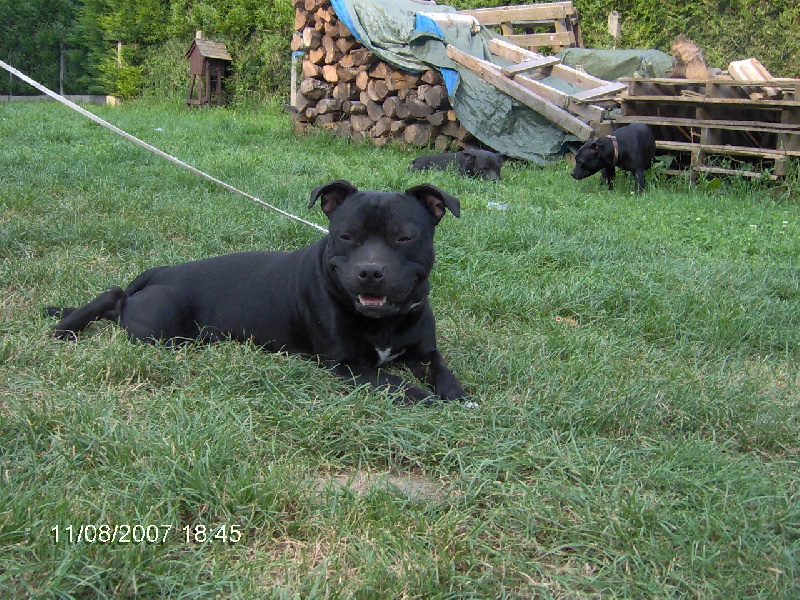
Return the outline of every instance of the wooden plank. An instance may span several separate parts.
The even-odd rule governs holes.
[[[580,28],[579,20],[576,14],[570,21],[573,32],[575,36],[576,42],[576,47],[583,48],[584,46],[581,27]]]
[[[779,159],[787,156],[800,157],[800,151],[783,151],[749,147],[725,145],[703,144],[657,140],[656,147],[661,149],[674,151],[695,152],[699,151],[711,154],[719,155],[742,156],[756,157],[772,159]]]
[[[540,60],[547,57],[543,55],[520,47],[505,40],[495,38],[489,41],[489,49],[492,54],[499,56],[515,63]]]
[[[619,81],[631,83],[649,83],[663,85],[706,85],[710,80],[706,79],[695,79],[673,78],[648,78],[626,77],[620,77]],[[732,80],[729,81],[732,83],[737,83]],[[722,82],[727,80],[719,80]]]
[[[459,13],[474,16],[482,25],[498,25],[502,23],[527,21],[532,22],[553,21],[557,19],[564,19],[575,14],[576,12],[571,2],[555,2],[540,4],[475,9],[458,11]]]
[[[755,58],[748,58],[750,59],[730,62],[728,66],[728,72],[735,80],[743,82],[765,82],[774,78],[765,67]],[[773,97],[777,96],[781,93],[777,88],[771,87],[761,87],[768,97]]]
[[[574,33],[568,25],[568,18],[563,19],[559,19],[554,22],[554,28],[556,33],[561,35],[566,34],[568,40],[570,40],[568,44],[555,45],[551,48],[555,52],[561,51],[563,47],[569,47],[577,45]]]
[[[555,51],[572,46],[583,47],[583,41],[577,12],[571,1],[477,9],[459,11],[459,14],[472,16],[485,26],[500,29],[503,35],[518,45],[534,48],[541,46],[551,46]],[[550,27],[553,31],[549,33],[533,33],[532,29],[537,27]],[[530,32],[525,35],[515,34],[515,28]]]
[[[560,78],[578,87],[585,89],[590,89],[606,85],[608,81],[592,76],[586,73],[561,64],[553,66],[552,75]]]
[[[679,104],[698,104],[740,106],[752,108],[771,108],[775,109],[788,108],[800,108],[800,101],[794,100],[754,100],[747,98],[715,98],[704,96],[639,95],[635,96],[628,96],[624,98],[626,103],[637,102],[652,102],[662,104],[672,103]]]
[[[514,81],[558,106],[578,116],[586,122],[600,122],[603,118],[604,110],[600,107],[587,103],[576,101],[569,95],[554,88],[552,88],[536,80],[523,76],[516,76]]]
[[[555,33],[514,34],[505,35],[510,41],[519,46],[530,46],[534,47],[543,46],[571,46],[575,45],[575,40],[574,36],[571,32]]]
[[[583,89],[589,89],[599,87],[608,84],[609,82],[561,64],[555,64],[552,68],[551,74]],[[489,48],[491,53],[516,63],[531,60],[535,60],[543,55],[530,51],[500,39],[492,39],[489,43]]]
[[[592,136],[592,128],[584,122],[551,102],[536,94],[519,83],[504,76],[498,67],[488,62],[471,56],[448,44],[446,51],[447,56],[456,62],[475,72],[488,83],[541,114],[558,126],[584,140]]]
[[[514,80],[529,89],[560,107],[580,116],[585,122],[602,121],[603,109],[574,99],[567,94],[538,82],[530,78],[517,75]],[[493,39],[489,43],[491,54],[516,62],[522,61],[531,62],[547,58],[540,54],[520,47],[505,40]],[[581,80],[582,87],[595,88],[600,86],[594,84],[608,85],[608,81],[587,76]],[[565,68],[559,64],[554,64],[551,71],[554,75],[556,69]],[[545,69],[549,67],[541,67]]]
[[[542,56],[540,59],[526,61],[511,67],[500,67],[501,71],[508,76],[512,76],[530,70],[537,69],[555,64],[561,61],[555,56],[547,57]]]
[[[600,97],[605,96],[623,91],[627,88],[627,84],[614,82],[602,86],[590,89],[580,93],[572,94],[574,99],[586,101]]]
[[[501,71],[511,75],[515,82],[554,104],[559,108],[570,112],[581,117],[586,122],[601,121],[603,116],[603,109],[572,98],[567,94],[514,72],[516,67],[494,67]],[[546,57],[538,53],[527,50],[505,40],[495,39],[490,41],[490,51],[497,56],[503,57],[513,62],[522,62],[520,66],[527,63],[537,63],[551,59],[558,60],[553,57]],[[573,72],[569,74],[576,80],[576,73],[584,87],[592,89],[604,85],[611,85],[607,81],[589,76],[566,67]],[[552,64],[554,69],[563,66],[556,63]],[[550,66],[542,66],[542,70]]]
[[[752,84],[743,83],[737,80],[720,78],[710,79],[670,78],[661,78],[657,77],[649,78],[627,77],[620,77],[618,81],[648,83],[663,85],[690,86],[701,86],[711,83],[717,85],[740,86],[747,86]],[[800,79],[786,78],[775,78],[758,83],[760,84],[767,83],[769,84],[782,85],[790,84]]]
[[[719,167],[703,166],[697,166],[692,168],[692,170],[714,174],[720,174],[734,176],[741,176],[753,178],[767,177],[772,180],[776,180],[779,179],[779,175],[767,174],[763,172],[737,169],[731,169]]]
[[[615,123],[626,124],[640,122],[648,125],[659,126],[690,127],[700,128],[705,127],[738,131],[745,130],[758,132],[779,133],[800,133],[800,123],[779,123],[759,121],[747,121],[725,120],[683,118],[677,117],[644,116],[612,116],[608,119]]]
[[[697,86],[710,84],[722,86],[739,87],[752,87],[752,84],[745,83],[731,79],[693,79],[671,78],[646,78],[622,77],[617,80],[629,83],[633,82],[642,83],[648,83],[666,86],[670,85],[682,87],[687,86]],[[800,79],[796,78],[772,78],[774,79],[758,82],[759,85],[768,85],[776,87],[792,88],[796,85],[800,84]]]
[[[742,176],[752,178],[759,178],[765,176],[772,180],[778,180],[779,176],[772,174],[766,175],[762,172],[736,169],[731,169],[719,167],[701,166],[689,168],[684,170],[672,169],[668,169],[664,170],[664,174],[674,176],[691,176],[693,171],[695,171],[733,176]]]

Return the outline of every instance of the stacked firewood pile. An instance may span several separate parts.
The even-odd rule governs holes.
[[[438,151],[477,146],[478,142],[459,123],[449,101],[446,89],[440,74],[432,70],[417,74],[400,70],[384,62],[358,42],[343,22],[339,20],[329,0],[292,0],[296,9],[295,30],[291,50],[304,52],[298,75],[299,81],[293,94],[292,111],[296,132],[301,133],[313,124],[332,129],[338,134],[358,140],[367,139],[379,146],[394,140],[417,146],[433,145]]]

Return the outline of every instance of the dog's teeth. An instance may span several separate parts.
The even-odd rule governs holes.
[[[386,303],[387,297],[385,296],[376,296],[359,294],[358,297],[359,301],[362,305],[369,306],[381,306]]]

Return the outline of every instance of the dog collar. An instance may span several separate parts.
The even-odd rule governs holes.
[[[619,148],[617,140],[618,139],[614,136],[610,135],[606,136],[612,141],[612,143],[614,151],[614,156],[613,165],[616,166],[618,161],[619,153]]]

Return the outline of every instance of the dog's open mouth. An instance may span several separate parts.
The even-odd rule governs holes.
[[[382,296],[367,294],[358,294],[358,298],[359,302],[362,306],[373,308],[374,307],[383,307],[387,302],[387,296]]]

